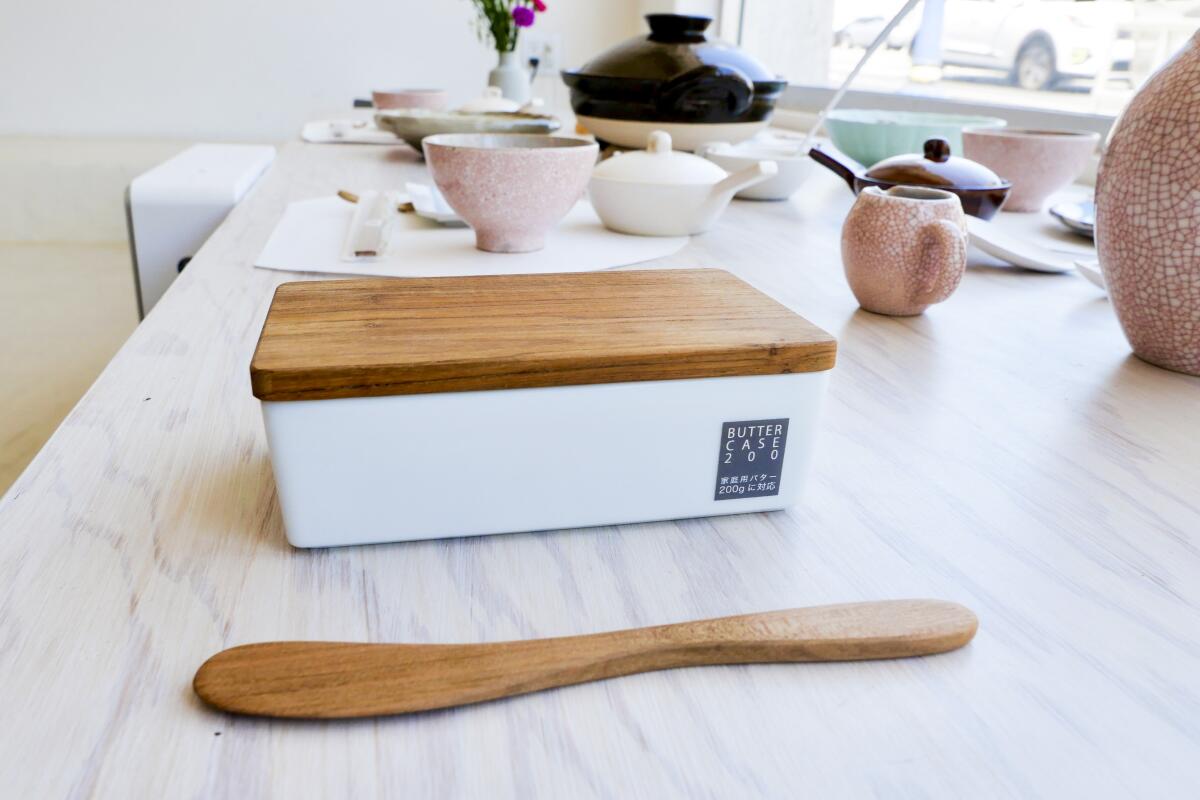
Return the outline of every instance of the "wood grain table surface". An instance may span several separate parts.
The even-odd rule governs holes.
[[[0,503],[0,781],[8,797],[864,797],[1195,797],[1200,779],[1200,380],[1152,367],[1131,356],[1107,301],[1082,278],[974,264],[953,298],[918,318],[892,319],[858,311],[841,273],[837,230],[852,198],[832,176],[818,175],[789,203],[735,202],[714,230],[659,264],[727,268],[835,335],[840,344],[811,480],[802,503],[791,511],[650,524],[314,551],[295,551],[285,541],[249,362],[273,289],[294,276],[250,266],[288,200],[397,186],[422,170],[409,149],[292,144],[204,247]],[[400,642],[469,642],[564,635],[808,605],[905,597],[935,597],[961,602],[979,613],[980,633],[966,649],[925,659],[874,663],[716,667],[641,675],[453,710],[344,723],[264,721],[212,712],[192,695],[191,677],[206,657],[227,646],[276,638]]]

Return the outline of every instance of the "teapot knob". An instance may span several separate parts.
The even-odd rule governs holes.
[[[944,139],[938,138],[933,138],[925,141],[924,146],[924,157],[929,160],[940,163],[946,162],[951,157],[951,148],[949,142]]]
[[[657,130],[650,133],[647,143],[647,151],[651,153],[670,153],[672,150],[672,137],[665,131]]]

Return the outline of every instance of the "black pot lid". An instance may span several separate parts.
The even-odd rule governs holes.
[[[995,189],[1006,188],[1012,185],[983,164],[961,157],[952,155],[950,145],[945,139],[935,138],[925,141],[923,154],[907,154],[890,157],[874,165],[865,173],[865,177],[879,182],[909,185],[917,185],[964,190]]]
[[[772,72],[761,62],[732,45],[707,38],[705,31],[713,21],[709,17],[672,14],[650,14],[645,17],[651,28],[650,35],[635,37],[605,51],[574,72],[578,75],[647,81],[668,81],[704,66],[736,70],[752,83],[784,83],[783,79]]]

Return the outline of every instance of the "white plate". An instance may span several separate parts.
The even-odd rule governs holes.
[[[1090,200],[1083,200],[1076,202],[1065,202],[1050,206],[1049,214],[1070,230],[1086,238],[1094,239],[1095,223],[1095,203]]]
[[[970,243],[986,254],[1020,267],[1037,271],[1056,273],[1075,271],[1075,259],[1088,254],[1084,252],[1052,250],[1001,229],[994,223],[967,216]]]
[[[1075,260],[1075,266],[1082,276],[1107,294],[1107,287],[1098,261],[1090,260]]]
[[[447,203],[436,186],[408,181],[406,188],[415,211],[418,215],[447,226],[465,226],[466,224]]]

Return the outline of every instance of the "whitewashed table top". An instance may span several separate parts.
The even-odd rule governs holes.
[[[810,486],[801,505],[787,512],[582,530],[314,551],[293,550],[284,539],[258,407],[248,387],[248,362],[274,286],[295,276],[250,267],[287,200],[397,185],[421,170],[408,149],[293,144],[208,242],[0,504],[0,783],[9,797],[601,796],[1183,796],[1200,784],[1200,382],[1132,358],[1107,301],[1080,277],[974,266],[953,298],[918,318],[892,319],[858,311],[840,271],[837,230],[851,195],[824,173],[790,203],[736,202],[715,229],[663,263],[728,268],[836,335],[840,346]],[[351,723],[274,722],[215,714],[192,695],[190,680],[202,660],[228,645],[278,639],[455,642],[560,635],[804,605],[899,597],[940,597],[968,604],[982,619],[977,639],[958,653],[898,662],[705,668],[637,676],[443,712]]]

